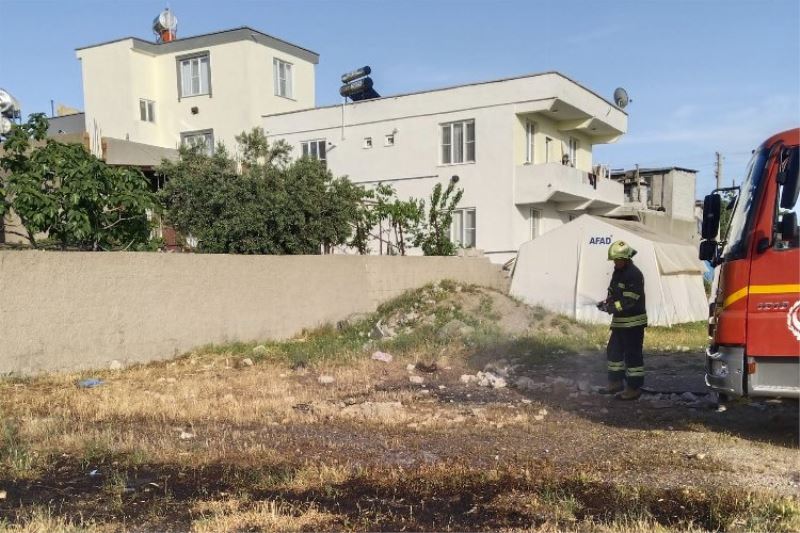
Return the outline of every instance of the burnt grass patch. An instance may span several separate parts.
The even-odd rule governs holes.
[[[380,468],[353,471],[346,479],[306,488],[288,488],[299,464],[250,465],[218,463],[204,465],[154,464],[125,465],[125,457],[105,457],[91,464],[71,458],[54,459],[47,470],[32,479],[0,479],[10,498],[0,501],[0,514],[7,524],[25,525],[25,508],[46,506],[53,515],[76,525],[87,522],[122,530],[189,531],[193,521],[204,517],[191,509],[194,503],[236,497],[245,500],[245,508],[266,501],[277,502],[298,515],[310,508],[336,516],[331,526],[336,529],[381,531],[404,530],[489,530],[537,527],[546,524],[567,528],[579,523],[601,525],[641,519],[670,528],[694,527],[709,530],[728,530],[732,525],[773,524],[779,528],[787,522],[794,523],[799,512],[796,502],[752,494],[741,490],[691,487],[663,489],[610,483],[584,477],[580,472],[558,473],[546,460],[495,469],[474,469],[456,463],[412,468]]]

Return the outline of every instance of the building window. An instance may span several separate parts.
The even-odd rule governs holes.
[[[451,240],[459,246],[466,248],[476,247],[476,211],[473,207],[468,209],[458,209],[453,211],[453,217],[451,225]]]
[[[214,143],[213,130],[205,130],[203,131],[187,132],[181,133],[181,141],[183,145],[192,148],[197,148],[199,149],[208,155],[213,155]]]
[[[463,121],[444,124],[441,125],[441,164],[453,164],[471,162],[475,162],[475,127],[474,120]]]
[[[274,86],[275,95],[288,98],[293,98],[292,64],[280,60],[276,58],[273,62]]]
[[[319,160],[326,166],[326,142],[323,138],[322,140],[318,140],[306,141],[301,143],[302,155],[304,157],[308,157]]]
[[[534,140],[535,124],[532,122],[526,121],[525,161],[525,162],[531,165],[534,161]]]
[[[209,57],[207,53],[198,56],[182,59],[178,58],[179,70],[179,84],[181,97],[187,97],[203,95],[210,95],[210,80]]]
[[[385,146],[389,147],[394,146],[395,142],[395,138],[394,134],[389,134],[385,135]]]
[[[541,232],[541,213],[538,209],[531,208],[529,213],[530,227],[530,238],[533,239],[537,238]]]
[[[372,148],[373,144],[372,138],[370,137],[365,137],[364,140],[363,144],[363,148]]]
[[[146,122],[155,122],[154,106],[154,102],[150,100],[140,99],[139,102],[140,120]]]
[[[577,164],[577,153],[579,145],[579,141],[573,137],[569,137],[568,142],[568,150],[569,164],[575,168]]]

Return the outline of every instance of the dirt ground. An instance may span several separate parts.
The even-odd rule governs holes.
[[[0,408],[4,425],[0,469],[0,531],[92,530],[96,531],[461,530],[562,530],[631,531],[659,529],[792,531],[800,527],[797,401],[730,402],[720,407],[703,385],[702,335],[651,328],[645,364],[647,394],[636,402],[622,402],[596,392],[605,381],[604,329],[592,328],[522,305],[498,293],[482,289],[436,286],[398,300],[378,312],[288,342],[202,349],[175,361],[93,374],[46,376],[0,382]],[[85,377],[98,377],[104,383],[91,389],[76,386]]]

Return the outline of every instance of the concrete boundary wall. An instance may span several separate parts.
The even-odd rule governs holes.
[[[288,338],[306,329],[343,319],[354,313],[372,311],[381,303],[408,290],[436,280],[449,279],[503,289],[506,283],[497,266],[485,258],[451,257],[311,256],[251,256],[141,253],[73,253],[26,251],[0,251],[0,374],[30,374],[44,371],[106,368],[114,359],[126,365],[169,358],[204,344]]]

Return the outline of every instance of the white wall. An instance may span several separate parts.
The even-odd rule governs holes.
[[[301,142],[322,139],[328,143],[327,164],[335,175],[346,175],[356,183],[373,184],[382,181],[394,185],[400,197],[428,198],[435,183],[446,184],[454,174],[459,177],[458,186],[465,190],[459,207],[476,208],[476,247],[486,252],[494,262],[502,262],[514,256],[519,245],[530,238],[529,208],[514,204],[514,167],[524,163],[525,131],[521,117],[530,117],[537,122],[535,163],[545,163],[544,147],[546,135],[554,139],[553,156],[560,160],[563,146],[571,135],[580,141],[576,167],[588,173],[592,165],[591,144],[608,141],[608,135],[619,135],[626,130],[627,118],[621,111],[579,85],[557,73],[479,84],[283,114],[264,116],[263,125],[272,141],[283,139],[293,147],[295,156],[301,156]],[[475,120],[476,162],[461,164],[441,164],[440,124],[462,120]],[[554,206],[543,206],[542,233],[566,221],[567,215],[556,211]],[[602,115],[604,122],[593,122],[604,134],[592,137],[574,127],[582,120]],[[384,146],[387,134],[395,134],[395,146]],[[366,137],[372,138],[372,148],[363,147]],[[570,121],[556,121],[559,111]]]
[[[665,207],[668,213],[674,218],[685,220],[694,220],[696,185],[696,177],[695,173],[685,172],[674,168],[669,174],[671,189],[671,194],[665,195]]]
[[[170,148],[179,146],[182,132],[213,129],[215,142],[223,141],[232,152],[235,146],[235,135],[261,125],[261,115],[312,107],[315,100],[315,65],[311,62],[253,41],[244,40],[156,55],[135,48],[132,38],[116,42],[79,50],[77,54],[82,66],[87,131],[94,137],[96,123],[99,135]],[[179,99],[176,57],[208,50],[210,61],[211,94]],[[293,99],[274,95],[273,74],[273,61],[275,57],[293,64]],[[139,98],[155,101],[155,123],[141,122],[139,112]],[[197,114],[192,113],[192,107],[197,107]]]

